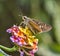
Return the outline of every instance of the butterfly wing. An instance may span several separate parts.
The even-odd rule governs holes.
[[[41,29],[41,32],[46,32],[51,30],[52,28],[50,25],[38,20],[33,19],[34,22],[38,25],[39,25],[39,29]]]

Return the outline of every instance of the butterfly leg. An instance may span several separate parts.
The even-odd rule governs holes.
[[[31,25],[29,23],[28,25],[29,29],[35,34],[35,32]]]
[[[24,22],[24,21],[20,23],[20,26],[25,27],[26,25]]]

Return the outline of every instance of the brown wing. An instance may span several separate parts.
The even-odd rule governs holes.
[[[43,22],[33,19],[34,22],[39,25],[39,27],[42,31],[40,32],[46,32],[51,30],[53,28],[51,26]]]

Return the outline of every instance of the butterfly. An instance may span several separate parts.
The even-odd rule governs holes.
[[[23,22],[22,21],[20,25],[24,27],[25,26],[27,26],[34,34],[40,32],[38,33],[46,32],[50,31],[52,28],[50,25],[38,20],[32,19],[26,16],[22,16]]]

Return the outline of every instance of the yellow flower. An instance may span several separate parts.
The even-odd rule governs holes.
[[[36,42],[34,43],[38,42],[38,38],[37,40],[34,35],[32,33],[28,28],[27,25],[25,28],[19,27],[20,31],[22,32],[27,36],[27,40],[26,40],[28,44],[28,45],[33,46],[35,44],[32,42]]]
[[[32,36],[32,32],[29,30],[27,26],[25,28],[19,27],[19,28],[22,32],[28,36]]]

